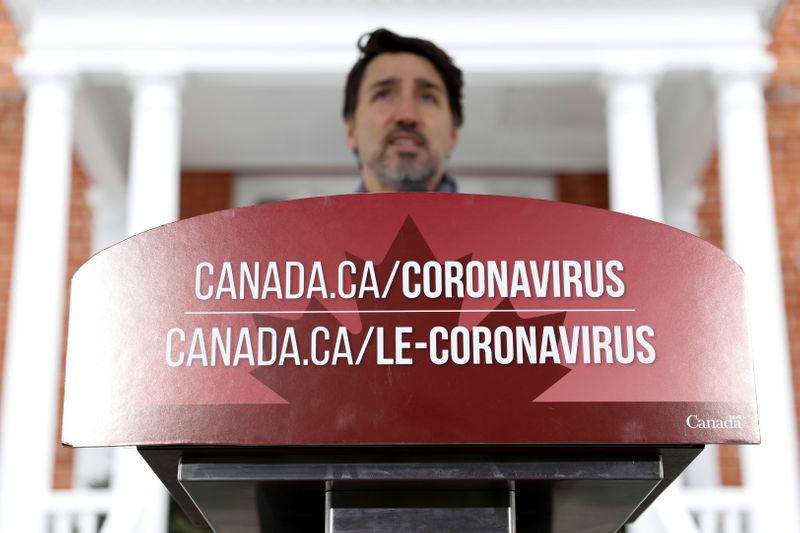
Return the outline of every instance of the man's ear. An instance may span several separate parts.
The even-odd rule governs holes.
[[[459,127],[455,125],[452,126],[451,135],[451,142],[450,151],[452,151],[457,145],[460,138],[460,127]]]
[[[354,120],[352,117],[345,120],[345,127],[346,141],[348,145],[352,151],[356,152],[358,147],[357,142],[355,136],[355,125]]]

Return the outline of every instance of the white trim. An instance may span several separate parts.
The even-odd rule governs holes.
[[[468,2],[454,10],[452,2],[426,3],[424,16],[412,5],[382,5],[376,2],[346,1],[317,4],[311,12],[305,2],[291,2],[279,9],[271,3],[241,4],[224,2],[190,10],[177,1],[165,8],[117,1],[104,6],[82,3],[40,3],[25,42],[26,53],[20,67],[29,70],[51,69],[62,64],[91,74],[118,75],[120,70],[166,65],[200,75],[261,75],[268,84],[276,77],[328,76],[329,83],[338,83],[356,58],[355,39],[364,32],[391,22],[390,29],[433,39],[444,47],[477,84],[482,75],[513,76],[519,72],[541,76],[576,73],[593,74],[622,68],[654,66],[663,70],[704,70],[720,62],[754,68],[768,60],[767,36],[752,2],[705,2],[701,7],[692,2],[638,2],[622,10],[608,9],[605,2],[586,2],[584,13],[558,4],[516,2],[499,9],[496,2]]]

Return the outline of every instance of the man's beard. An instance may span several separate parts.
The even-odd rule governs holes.
[[[381,152],[369,165],[381,182],[392,189],[403,192],[428,191],[429,185],[435,177],[439,166],[431,157],[421,160],[414,158],[406,158],[400,157],[396,162],[389,162]]]
[[[427,149],[427,140],[412,127],[398,126],[386,135],[382,150],[374,156],[371,160],[366,162],[367,167],[375,174],[382,183],[391,189],[402,192],[414,192],[431,190],[429,186],[436,177],[439,171],[440,163]],[[420,143],[426,148],[427,156],[420,159],[422,154],[414,153],[404,156],[402,152],[398,153],[396,161],[389,161],[387,154],[393,136],[401,132],[417,135]]]

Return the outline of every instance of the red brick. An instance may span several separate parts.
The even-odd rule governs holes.
[[[608,180],[608,173],[585,173],[579,174],[576,173],[572,174],[562,174],[557,176],[558,196],[560,201],[600,208],[608,209],[609,205]]]
[[[183,219],[225,209],[230,208],[232,203],[232,193],[233,175],[229,172],[205,172],[183,171],[181,177],[180,218]]]

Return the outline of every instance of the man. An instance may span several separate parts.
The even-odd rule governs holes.
[[[363,181],[360,191],[365,192],[423,191],[455,192],[456,184],[445,172],[446,163],[459,138],[459,130],[463,122],[462,99],[463,76],[450,57],[430,41],[400,36],[383,28],[361,37],[358,46],[361,56],[349,73],[345,90],[344,115],[347,143],[356,155]]]

